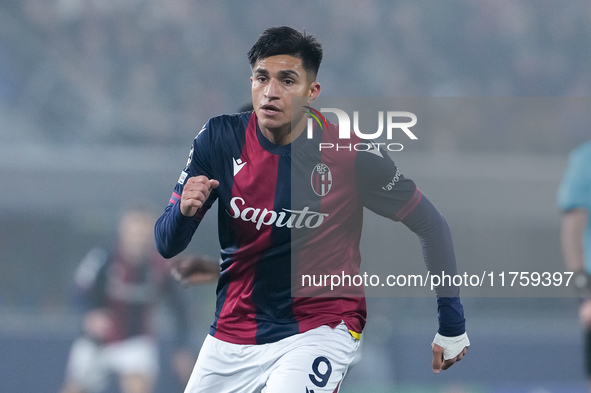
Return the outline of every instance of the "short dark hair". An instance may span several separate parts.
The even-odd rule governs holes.
[[[248,53],[248,59],[252,68],[257,60],[263,59],[277,55],[289,55],[301,59],[303,67],[307,73],[312,74],[314,78],[317,74],[322,60],[323,53],[321,44],[311,35],[304,32],[300,32],[288,26],[268,27],[259,37]]]

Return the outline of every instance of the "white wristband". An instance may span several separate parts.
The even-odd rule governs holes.
[[[466,332],[461,335],[453,337],[449,337],[443,336],[437,333],[434,338],[432,345],[436,344],[440,346],[445,350],[443,356],[445,360],[452,359],[459,355],[465,347],[471,346]]]

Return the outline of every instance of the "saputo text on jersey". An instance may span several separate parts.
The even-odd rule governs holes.
[[[305,227],[312,229],[320,226],[329,214],[310,211],[308,207],[305,207],[301,210],[293,210],[282,208],[283,211],[279,212],[272,210],[251,207],[247,207],[241,210],[238,203],[244,206],[246,202],[242,197],[233,197],[230,202],[231,212],[226,211],[230,216],[236,219],[240,218],[244,221],[248,221],[256,223],[256,229],[260,230],[263,225],[274,225],[278,227],[296,228],[297,229]]]

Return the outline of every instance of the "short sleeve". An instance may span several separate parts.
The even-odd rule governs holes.
[[[558,206],[564,211],[577,208],[585,208],[591,210],[591,144],[587,144],[571,153],[568,165],[557,193]]]

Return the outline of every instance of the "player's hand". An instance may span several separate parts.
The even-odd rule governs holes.
[[[579,318],[582,325],[584,327],[587,329],[591,329],[591,300],[590,298],[586,298],[581,304],[579,310]]]
[[[454,364],[462,359],[466,354],[470,343],[466,333],[455,337],[445,337],[437,333],[432,344],[433,357],[433,361],[432,365],[434,373],[438,373],[442,370],[446,370]]]
[[[201,176],[192,177],[188,179],[183,189],[180,202],[180,210],[183,215],[189,217],[193,217],[196,213],[198,209],[202,207],[209,196],[212,189],[219,187],[219,181],[213,179],[209,180],[206,176],[200,175]]]
[[[190,285],[206,283],[214,281],[219,277],[220,271],[219,261],[212,257],[201,255],[197,255],[173,260],[171,269],[171,273],[173,277],[184,285]]]

